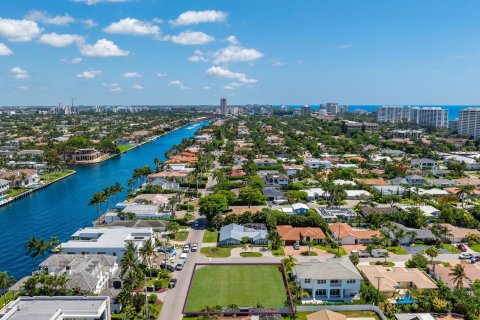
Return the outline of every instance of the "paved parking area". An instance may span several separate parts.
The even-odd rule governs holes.
[[[366,250],[366,246],[364,245],[358,244],[360,245],[343,245],[343,247],[347,253],[349,256],[353,250]]]

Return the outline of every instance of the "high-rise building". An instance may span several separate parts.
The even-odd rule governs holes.
[[[480,137],[480,108],[468,108],[460,110],[460,114],[458,124],[458,133],[460,134],[469,136],[475,138]]]
[[[320,105],[320,110],[326,110],[326,113],[329,115],[334,115],[348,112],[348,106],[342,105],[337,104],[339,103],[333,102],[330,102]]]
[[[439,127],[448,128],[448,110],[437,107],[430,107],[426,108],[402,106],[382,106],[377,111],[377,122],[390,122],[395,123],[404,121],[417,124],[421,127]]]
[[[304,105],[301,109],[301,115],[306,116],[310,115],[311,111],[310,106],[308,105]]]
[[[227,100],[226,98],[221,98],[220,101],[220,113],[225,116],[228,115],[228,111]]]

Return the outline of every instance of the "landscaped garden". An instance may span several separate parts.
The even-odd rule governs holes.
[[[208,257],[215,258],[219,258],[230,257],[231,253],[231,250],[235,247],[202,247],[200,250],[201,253]]]
[[[59,179],[74,173],[76,172],[73,170],[65,170],[63,171],[57,171],[44,174],[40,175],[40,178],[43,182],[48,183],[52,182]]]
[[[282,273],[278,265],[205,265],[197,268],[193,276],[193,280],[187,298],[185,308],[185,312],[200,312],[207,307],[218,306],[225,308],[234,309],[233,306],[251,307],[252,308],[260,305],[264,308],[283,308],[288,299],[283,278]],[[204,293],[209,291],[209,295]]]

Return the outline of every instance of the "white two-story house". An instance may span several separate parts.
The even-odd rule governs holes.
[[[361,274],[353,264],[348,257],[336,258],[325,258],[318,257],[318,260],[314,260],[296,265],[293,269],[292,273],[296,281],[310,297],[301,300],[306,303],[328,301],[351,301],[360,297],[360,285],[362,278]]]

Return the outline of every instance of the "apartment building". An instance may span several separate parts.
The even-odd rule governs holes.
[[[458,133],[464,135],[476,138],[480,136],[480,108],[468,108],[460,110],[460,114],[458,122]]]

